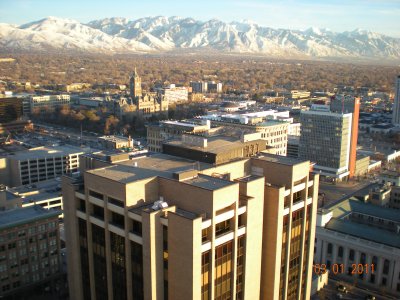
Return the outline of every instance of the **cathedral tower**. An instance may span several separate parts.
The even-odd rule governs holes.
[[[133,74],[132,72],[129,79],[130,89],[130,95],[133,101],[134,100],[138,97],[142,95],[141,83],[141,79],[138,75],[135,66],[135,70]]]

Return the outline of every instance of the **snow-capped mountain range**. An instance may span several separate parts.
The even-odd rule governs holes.
[[[400,60],[400,39],[362,30],[347,31],[342,33],[336,33],[326,29],[311,28],[304,31],[263,27],[248,21],[228,23],[213,19],[205,22],[187,18],[158,16],[131,20],[123,18],[108,18],[94,21],[84,24],[74,20],[51,17],[19,26],[0,23],[0,50],[5,51],[20,50],[26,51],[41,50],[67,50],[86,51],[96,53],[149,53],[187,49],[199,51],[205,51],[256,54],[261,54],[274,57],[297,58],[346,58]]]

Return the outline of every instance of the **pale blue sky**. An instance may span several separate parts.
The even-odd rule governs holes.
[[[199,0],[195,1],[149,0],[123,0],[119,1],[105,0],[91,1],[87,0],[0,0],[0,22],[16,24],[22,24],[51,16],[75,19],[82,22],[108,17],[125,17],[129,19],[135,19],[148,16],[171,16],[192,17],[203,21],[215,18],[227,22],[246,19],[253,21],[261,25],[276,28],[303,29],[311,27],[328,28],[334,31],[349,31],[360,28],[393,36],[400,37],[400,0],[327,0],[323,1],[301,0],[262,1],[258,0]]]

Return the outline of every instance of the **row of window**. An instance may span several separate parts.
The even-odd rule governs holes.
[[[387,259],[385,259],[384,262],[383,270],[383,274],[387,274],[389,273],[390,261]],[[339,258],[343,258],[344,252],[343,246],[339,246],[337,250],[337,257]],[[350,249],[349,253],[348,258],[351,262],[355,260],[355,250],[351,249]],[[328,243],[327,252],[329,258],[332,255],[333,251],[333,245],[332,243]],[[366,254],[362,252],[360,255],[360,261],[356,263],[366,264]],[[373,263],[376,267],[378,263],[378,259],[376,256],[372,256],[372,265]]]

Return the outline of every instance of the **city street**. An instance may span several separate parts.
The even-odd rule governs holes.
[[[377,292],[366,289],[361,288],[352,284],[342,281],[336,280],[329,276],[329,282],[327,286],[326,286],[315,295],[310,298],[313,300],[322,300],[345,299],[366,299],[367,295],[375,296],[377,300],[395,300],[396,298],[389,296],[384,296]],[[337,288],[339,284],[345,286],[347,289],[347,293],[339,292]]]

